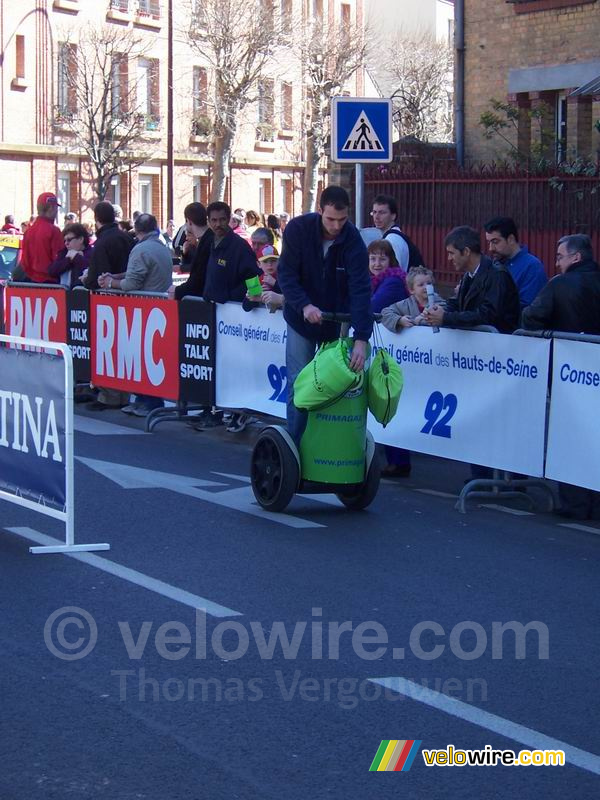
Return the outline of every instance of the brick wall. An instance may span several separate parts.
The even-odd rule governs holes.
[[[465,151],[468,159],[491,160],[506,150],[497,140],[487,141],[482,134],[483,129],[478,124],[481,113],[489,108],[490,97],[505,101],[508,97],[508,74],[510,69],[557,65],[599,60],[600,2],[596,2],[528,13],[515,13],[514,5],[501,0],[465,0]],[[595,131],[582,132],[581,127],[600,117],[600,102],[595,101],[591,111],[584,109],[580,115],[570,105],[574,121],[592,154],[600,147],[600,138]]]

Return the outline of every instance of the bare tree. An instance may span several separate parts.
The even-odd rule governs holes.
[[[223,200],[234,140],[242,110],[259,99],[259,81],[265,72],[276,44],[281,42],[280,23],[278,4],[273,0],[247,0],[243,5],[237,0],[197,0],[191,4],[190,23],[185,35],[191,47],[199,56],[210,72],[209,89],[212,102],[207,103],[210,116],[214,116],[212,132],[213,144],[213,168],[211,196],[213,200]]]
[[[453,88],[453,51],[446,42],[438,40],[431,33],[407,34],[401,30],[393,35],[386,47],[389,58],[387,69],[386,83],[391,86],[394,112],[394,122],[401,136],[414,136],[422,141],[450,141],[453,133],[451,103]]]
[[[82,29],[77,43],[67,38],[59,43],[58,60],[57,101],[54,110],[54,128],[70,132],[69,140],[89,156],[95,175],[97,196],[101,200],[105,198],[112,178],[120,173],[126,166],[135,167],[147,160],[151,152],[141,139],[146,130],[158,127],[158,77],[157,62],[150,60],[146,62],[147,70],[139,80],[136,60],[145,56],[147,48],[133,33],[115,26],[105,26],[98,29],[87,27]]]
[[[323,20],[317,17],[296,26],[298,53],[301,61],[306,91],[305,146],[305,168],[303,184],[303,212],[313,211],[316,206],[319,164],[325,153],[330,127],[330,110],[332,97],[341,93],[346,83],[365,62],[368,36],[366,31],[352,22],[324,24]]]

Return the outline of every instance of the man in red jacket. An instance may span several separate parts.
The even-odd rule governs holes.
[[[55,194],[51,192],[44,192],[37,198],[37,209],[38,215],[34,223],[27,230],[23,240],[21,256],[21,265],[30,281],[38,283],[57,283],[57,279],[52,277],[48,273],[48,266],[55,261],[60,250],[64,248],[64,242],[60,229],[56,226],[55,222],[60,205]]]

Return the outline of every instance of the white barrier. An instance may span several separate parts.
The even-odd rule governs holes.
[[[396,416],[384,430],[373,418],[368,423],[377,442],[456,460],[534,476],[543,476],[545,414],[548,377],[549,341],[545,340],[471,331],[442,329],[437,334],[427,327],[414,327],[397,334],[381,329],[384,346],[403,368],[404,387]]]
[[[543,476],[545,415],[550,344],[548,340],[469,331],[442,329],[438,334],[426,327],[407,329],[396,335],[379,325],[383,345],[401,365],[404,373],[404,388],[397,415],[385,429],[370,417],[369,428],[378,442],[452,459],[535,476]],[[281,417],[285,416],[285,348],[286,326],[281,313],[271,314],[261,307],[247,313],[236,303],[217,306],[216,405],[226,408],[247,408]]]
[[[12,384],[17,378],[0,373],[0,446],[5,446],[7,456],[2,466],[8,465],[6,478],[10,475],[10,457],[14,459],[14,469],[24,480],[15,485],[14,490],[0,489],[0,498],[65,522],[65,545],[30,547],[30,553],[64,553],[111,549],[107,543],[75,545],[74,526],[73,391],[73,368],[71,351],[68,345],[26,338],[0,335],[0,342],[22,347],[27,351],[39,349],[38,356],[61,353],[64,372],[63,391],[48,402],[48,411],[43,424],[42,406],[47,398],[36,395],[31,403],[27,385],[24,392],[17,392]],[[39,486],[44,486],[44,461],[58,462],[61,466],[51,465],[50,493],[57,488],[56,493],[64,498],[64,505],[62,509],[47,504],[48,500]],[[26,357],[32,353],[2,349],[3,356]],[[37,501],[24,496],[23,492],[40,494]],[[36,479],[33,490],[27,480],[27,475]],[[63,470],[65,479],[56,480],[56,473]],[[39,373],[31,376],[34,382],[39,379]],[[9,420],[9,408],[13,418]],[[56,401],[61,401],[58,410]]]
[[[216,313],[217,335],[216,358],[216,405],[226,408],[247,408],[277,417],[286,417],[286,386],[285,350],[286,324],[281,313],[270,313],[263,307],[258,307],[250,312],[245,312],[240,305],[232,303],[218,304]]]
[[[546,461],[546,477],[559,481],[595,490],[600,490],[600,430],[597,425],[597,417],[600,400],[600,345],[584,342],[563,340],[558,338],[553,340],[553,372]]]

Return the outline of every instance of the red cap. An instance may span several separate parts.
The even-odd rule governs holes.
[[[262,247],[258,261],[263,262],[269,260],[276,259],[280,258],[276,248],[274,246],[267,244]]]
[[[54,204],[59,207],[62,205],[59,203],[55,193],[51,192],[45,192],[40,194],[37,200],[37,205],[48,204]]]

